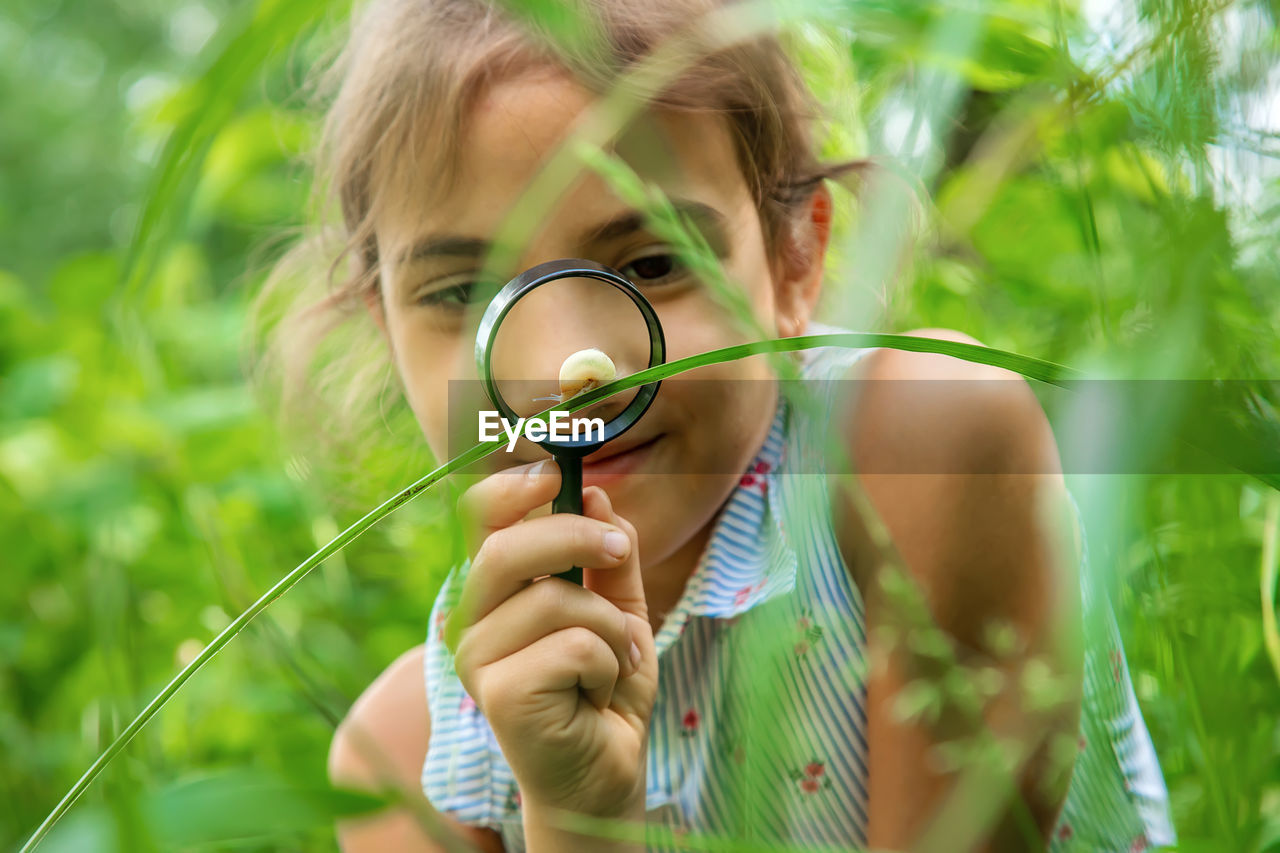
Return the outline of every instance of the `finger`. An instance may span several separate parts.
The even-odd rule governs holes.
[[[479,669],[474,675],[475,692],[468,691],[484,715],[496,729],[503,728],[503,716],[521,714],[530,708],[531,696],[582,691],[597,710],[608,707],[618,675],[618,662],[611,649],[600,637],[583,627],[571,627],[553,633],[536,641],[518,652]]]
[[[473,560],[480,546],[493,531],[516,524],[532,511],[554,499],[560,487],[560,469],[553,459],[545,459],[540,461],[494,473],[466,489],[458,500],[458,511],[464,526],[468,554]]]
[[[627,615],[602,597],[577,585],[558,578],[545,578],[507,599],[462,634],[455,656],[455,668],[459,673],[478,669],[515,653],[548,635],[570,627],[584,627],[606,642],[617,659],[622,677],[630,676],[636,668],[631,662],[631,633]]]
[[[626,534],[630,543],[630,552],[626,558],[605,571],[584,567],[584,586],[612,603],[620,609],[637,617],[648,624],[647,600],[645,594],[641,569],[638,536],[634,526],[613,511],[611,502],[606,492],[597,485],[584,490],[584,515],[617,527]]]
[[[632,541],[622,529],[595,519],[568,513],[559,513],[497,530],[488,536],[477,553],[464,580],[458,603],[445,621],[445,641],[451,651],[455,650],[462,631],[484,617],[499,604],[527,587],[535,578],[566,571],[574,565],[596,567],[606,570],[622,563],[630,552]]]

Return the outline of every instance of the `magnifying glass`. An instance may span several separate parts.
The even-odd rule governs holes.
[[[547,262],[531,268],[509,281],[488,304],[476,333],[476,364],[487,396],[500,416],[513,424],[547,409],[552,402],[567,403],[571,397],[605,382],[665,363],[665,338],[655,310],[642,293],[622,273],[589,260],[570,258]],[[562,472],[562,485],[552,504],[553,513],[582,513],[583,458],[629,430],[649,408],[661,383],[655,382],[617,394],[573,414],[552,419],[544,438],[525,435],[552,454]],[[598,377],[603,381],[561,384],[562,367],[584,366],[589,381],[595,365],[606,371],[610,362],[617,377]],[[581,566],[555,576],[582,585]]]

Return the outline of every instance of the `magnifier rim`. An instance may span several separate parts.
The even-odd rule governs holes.
[[[650,345],[649,368],[665,363],[665,337],[655,311],[647,299],[632,282],[616,270],[590,260],[571,258],[553,260],[530,268],[509,281],[490,301],[479,324],[476,341],[476,359],[478,371],[490,399],[503,417],[510,421],[518,420],[518,416],[505,402],[492,375],[491,364],[492,351],[500,324],[521,297],[540,286],[563,278],[586,277],[609,283],[627,295],[639,309],[649,331]],[[604,435],[600,440],[573,439],[558,441],[549,437],[535,442],[540,446],[561,451],[578,451],[585,455],[622,434],[637,422],[651,404],[661,384],[661,380],[638,387],[639,391],[628,406],[605,424]]]

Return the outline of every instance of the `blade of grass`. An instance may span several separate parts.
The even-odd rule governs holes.
[[[1203,704],[1212,701],[1198,686],[1198,678],[1191,668],[1181,630],[1174,625],[1166,633],[1180,680],[1185,685],[1187,694],[1186,705],[1195,737],[1199,742],[1197,761],[1204,780],[1204,786],[1219,824],[1220,838],[1224,843],[1224,849],[1239,849],[1236,836],[1236,823],[1231,818],[1231,810],[1228,803],[1233,801],[1228,792],[1223,772],[1212,756],[1212,742],[1204,721]],[[1158,548],[1152,550],[1152,556],[1164,577],[1170,575]]]
[[[768,843],[738,838],[692,832],[678,832],[672,828],[659,826],[638,826],[633,823],[595,817],[569,812],[562,812],[559,825],[565,829],[596,838],[621,841],[642,842],[668,849],[733,853],[860,853],[864,848],[851,846],[809,845],[801,846],[779,843]]]
[[[499,450],[501,442],[489,444],[477,444],[374,508],[293,569],[236,618],[161,690],[95,761],[21,848],[24,853],[34,849],[109,763],[134,738],[186,682],[268,606],[329,557],[368,531],[372,526],[446,477]],[[1055,363],[992,348],[927,338],[873,333],[848,333],[801,336],[752,342],[701,353],[641,371],[573,399],[572,405],[556,408],[573,413],[621,391],[671,377],[696,368],[765,353],[791,352],[822,347],[880,347],[945,354],[971,361],[1012,370],[1024,376],[1068,388],[1084,376],[1078,371]],[[1254,472],[1253,476],[1280,491],[1280,473]],[[1219,448],[1202,448],[1215,453]]]
[[[327,558],[363,534],[378,521],[411,500],[448,474],[484,457],[498,449],[499,445],[479,445],[441,466],[366,514],[288,573],[226,627],[160,691],[94,762],[21,848],[23,852],[33,850],[105,768],[195,673],[219,652],[257,616]]]
[[[1101,325],[1101,340],[1105,346],[1112,340],[1113,332],[1110,317],[1105,270],[1102,261],[1102,250],[1094,203],[1085,176],[1085,154],[1079,126],[1076,92],[1081,84],[1079,76],[1075,74],[1067,41],[1065,21],[1061,0],[1054,0],[1054,30],[1055,46],[1067,95],[1064,99],[1064,109],[1067,119],[1067,136],[1070,144],[1080,211],[1080,228],[1092,268],[1096,313]]]
[[[319,3],[294,3],[283,0],[264,0],[255,5],[235,34],[183,96],[189,103],[167,138],[122,264],[119,287],[108,305],[107,316],[123,346],[120,354],[127,357],[133,370],[141,370],[149,382],[159,382],[162,373],[150,334],[137,308],[144,303],[141,292],[149,280],[166,244],[172,241],[186,219],[193,173],[201,167],[218,133],[229,123],[253,80],[265,66],[272,52],[286,45],[297,43],[306,29],[320,19],[330,7],[332,0]]]
[[[25,853],[34,849],[106,767],[150,721],[191,677],[223,648],[259,614],[326,559],[363,534],[375,524],[452,472],[460,470],[498,450],[500,444],[478,444],[433,471],[363,516],[287,574],[225,628],[157,694],[99,756],[20,849]],[[838,339],[855,341],[853,345],[887,345],[897,341],[913,349],[928,348],[929,343],[956,346],[949,343],[887,335],[838,335],[834,336],[812,336],[740,345],[693,356],[643,371],[580,396],[564,410],[575,412],[613,393],[672,376],[689,369],[764,352],[794,350],[836,344]],[[1044,375],[1055,375],[1063,369],[1053,364]]]
[[[175,209],[182,189],[191,174],[203,161],[215,136],[228,123],[247,87],[261,69],[272,50],[295,42],[303,31],[327,10],[329,3],[298,4],[276,0],[265,0],[258,4],[239,30],[192,85],[189,108],[168,137],[155,176],[126,255],[118,301],[121,305],[137,302],[137,290],[146,279],[167,231],[177,228],[183,218]]]
[[[730,280],[720,259],[712,249],[702,233],[687,216],[680,214],[660,186],[644,181],[621,157],[609,155],[602,148],[583,142],[573,148],[576,154],[585,165],[603,179],[620,198],[642,213],[654,235],[672,244],[681,263],[709,288],[712,297],[730,316],[737,326],[737,331],[750,339],[766,339],[770,334],[761,325],[745,295],[745,290]],[[798,366],[784,358],[772,358],[771,363],[781,379],[790,380],[799,378]]]
[[[1275,674],[1280,680],[1280,631],[1277,627],[1275,595],[1277,583],[1277,573],[1280,568],[1280,528],[1280,492],[1273,492],[1268,495],[1260,571],[1262,627],[1266,649]]]

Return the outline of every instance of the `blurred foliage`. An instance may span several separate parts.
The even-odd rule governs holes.
[[[280,435],[247,388],[240,341],[247,305],[287,231],[306,216],[307,173],[299,160],[314,140],[316,117],[297,95],[306,70],[330,47],[348,11],[344,3],[11,0],[0,11],[0,522],[6,582],[0,609],[0,846],[20,843],[131,717],[238,612],[359,513],[424,473],[411,428],[369,438],[382,449],[357,476],[339,476]],[[1273,380],[1280,376],[1278,69],[1274,4],[1144,0],[1111,6],[988,0],[976,3],[849,2],[821,25],[798,27],[793,43],[807,75],[830,109],[826,153],[891,155],[928,194],[925,239],[911,244],[901,277],[870,261],[878,208],[844,197],[825,306],[828,319],[865,331],[953,326],[991,345],[1074,366],[1096,376]],[[396,656],[422,640],[429,606],[455,551],[445,495],[428,494],[377,527],[281,600],[192,680],[92,789],[50,839],[52,849],[155,849],[214,843],[245,849],[332,849],[331,816],[354,806],[323,790],[325,753],[332,728],[355,696]],[[1244,476],[1075,476],[1068,480],[1085,513],[1092,554],[1114,596],[1137,691],[1167,776],[1183,850],[1280,851],[1280,688],[1263,640],[1263,546],[1273,494]],[[269,821],[251,807],[261,789],[280,807]],[[1260,385],[1258,404],[1275,416],[1274,386]],[[555,4],[524,3],[533,16]]]

